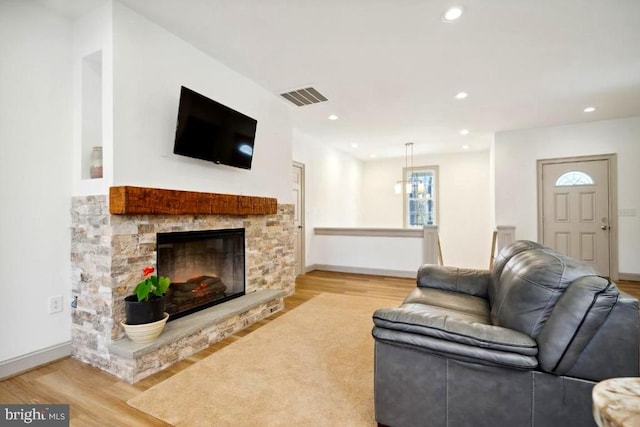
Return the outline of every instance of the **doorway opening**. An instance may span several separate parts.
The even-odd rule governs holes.
[[[294,206],[294,222],[295,242],[294,247],[295,261],[294,274],[296,277],[301,274],[305,273],[305,229],[304,225],[305,219],[305,164],[293,161],[292,170],[292,187]]]

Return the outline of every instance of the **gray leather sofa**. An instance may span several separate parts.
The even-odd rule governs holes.
[[[400,307],[379,309],[373,314],[375,347],[375,413],[378,424],[395,427],[430,426],[510,427],[523,426],[593,426],[591,390],[597,382],[607,378],[639,375],[639,350],[640,318],[637,299],[622,292],[609,280],[597,276],[590,266],[559,254],[535,242],[519,241],[501,250],[491,271],[424,265],[418,270],[416,287]]]

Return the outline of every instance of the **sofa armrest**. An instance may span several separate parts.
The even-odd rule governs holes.
[[[417,274],[417,285],[420,287],[428,287],[451,291],[460,292],[470,295],[484,298],[488,298],[488,289],[490,277],[490,271],[486,270],[463,268],[425,264],[420,267]]]
[[[377,340],[404,345],[464,360],[523,369],[531,369],[538,366],[537,357],[538,349],[536,341],[524,333],[501,327],[468,321],[409,307],[378,309],[373,316],[374,326],[373,335]]]

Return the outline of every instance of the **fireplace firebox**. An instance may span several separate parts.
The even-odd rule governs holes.
[[[245,228],[232,229],[163,233],[157,233],[157,275],[169,277],[172,281],[167,294],[166,310],[170,314],[169,321],[220,303],[245,295]]]

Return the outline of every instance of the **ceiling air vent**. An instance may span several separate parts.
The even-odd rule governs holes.
[[[282,98],[283,97],[297,106],[303,106],[327,101],[329,100],[317,91],[317,90],[312,87],[308,87],[306,88],[300,89],[281,94]]]

